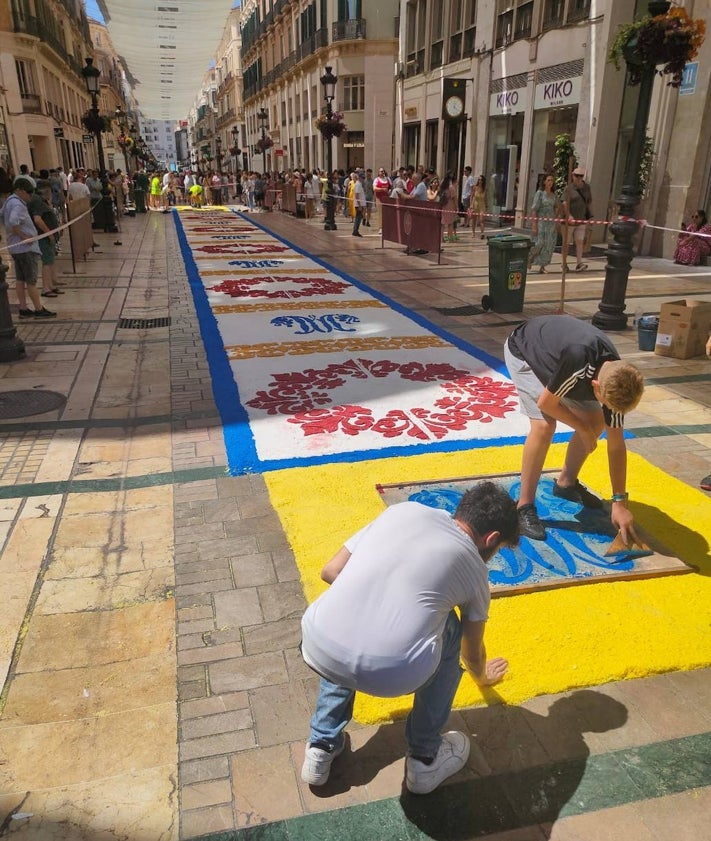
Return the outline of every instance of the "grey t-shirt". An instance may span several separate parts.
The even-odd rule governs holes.
[[[352,556],[330,588],[311,604],[302,618],[302,653],[307,664],[334,683],[381,697],[392,697],[413,692],[431,677],[440,662],[442,634],[448,615],[455,606],[460,606],[464,618],[474,621],[487,620],[490,597],[487,569],[473,542],[447,512],[411,501],[392,506],[345,543]]]

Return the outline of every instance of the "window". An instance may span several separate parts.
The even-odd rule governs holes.
[[[444,44],[443,39],[444,17],[443,0],[431,0],[430,13],[430,70],[441,66],[443,62],[443,48]]]
[[[15,60],[19,89],[21,97],[36,96],[36,85],[34,67],[33,63],[22,60]]]
[[[476,31],[475,25],[476,11],[476,0],[453,0],[450,13],[449,54],[448,61],[453,62],[472,55],[475,49]]]
[[[343,104],[342,106],[344,111],[360,111],[365,109],[365,76],[347,76],[342,78],[343,86]]]
[[[546,0],[544,9],[542,25],[544,30],[557,27],[562,25],[564,18],[564,10],[565,0]]]
[[[424,72],[426,19],[426,0],[414,0],[407,4],[406,31],[406,76],[412,76]]]
[[[567,22],[570,23],[586,19],[589,17],[590,9],[590,0],[568,0],[568,7]]]
[[[497,5],[496,48],[508,46],[514,40],[531,37],[534,0],[498,0]]]

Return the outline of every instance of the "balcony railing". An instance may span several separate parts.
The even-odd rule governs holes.
[[[39,96],[35,94],[23,93],[21,95],[22,108],[23,112],[37,114],[42,113],[41,100]]]
[[[351,20],[333,22],[332,27],[332,41],[355,40],[366,38],[366,19],[349,19]]]

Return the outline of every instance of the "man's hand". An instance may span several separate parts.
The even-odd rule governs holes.
[[[611,516],[612,523],[617,527],[626,546],[630,546],[637,537],[634,527],[634,519],[632,514],[623,502],[613,502]]]
[[[500,682],[508,671],[508,661],[504,658],[499,657],[488,660],[486,663],[484,676],[478,682],[480,686],[489,686]]]

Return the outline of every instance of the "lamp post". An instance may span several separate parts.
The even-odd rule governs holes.
[[[92,105],[90,112],[93,125],[93,132],[96,136],[100,175],[102,186],[102,199],[99,206],[102,212],[103,220],[103,227],[105,232],[117,232],[118,229],[115,224],[112,201],[108,186],[108,176],[105,166],[102,138],[102,130],[101,119],[98,108],[98,97],[100,90],[100,70],[94,66],[92,58],[85,58],[86,65],[82,70],[82,74],[85,80],[87,90],[91,97]],[[102,226],[97,224],[96,228]]]
[[[25,348],[24,343],[18,336],[13,323],[8,296],[8,286],[6,279],[8,268],[0,258],[0,362],[8,362],[17,360],[25,356]]]
[[[216,153],[215,155],[217,170],[219,172],[221,172],[221,168],[223,156],[222,151],[222,141],[221,137],[217,136],[215,140]]]
[[[334,212],[334,198],[332,174],[332,137],[325,138],[326,146],[326,166],[327,172],[326,195],[326,215],[324,225],[324,230],[337,230]],[[324,89],[324,96],[326,103],[326,117],[330,121],[333,115],[332,104],[335,96],[337,77],[333,75],[331,66],[326,66],[325,73],[320,79]]]
[[[239,136],[239,127],[235,124],[231,130],[233,145],[230,151],[235,159],[234,170],[236,175],[239,170],[239,157],[241,153],[238,142]]]
[[[265,144],[266,136],[266,127],[268,124],[268,113],[264,107],[262,107],[257,115],[260,124],[261,132],[262,155],[263,159],[263,167],[262,171],[265,175],[267,171],[266,160],[266,148]]]
[[[640,68],[639,96],[630,146],[627,157],[620,196],[616,200],[619,208],[618,217],[610,226],[614,241],[609,245],[606,256],[605,278],[601,300],[592,319],[593,325],[604,330],[621,330],[627,327],[627,316],[624,312],[627,284],[633,256],[632,239],[639,227],[635,217],[637,206],[640,200],[639,169],[642,158],[655,75],[655,65]],[[665,0],[653,0],[648,4],[649,14],[653,17],[667,12],[671,4]]]

